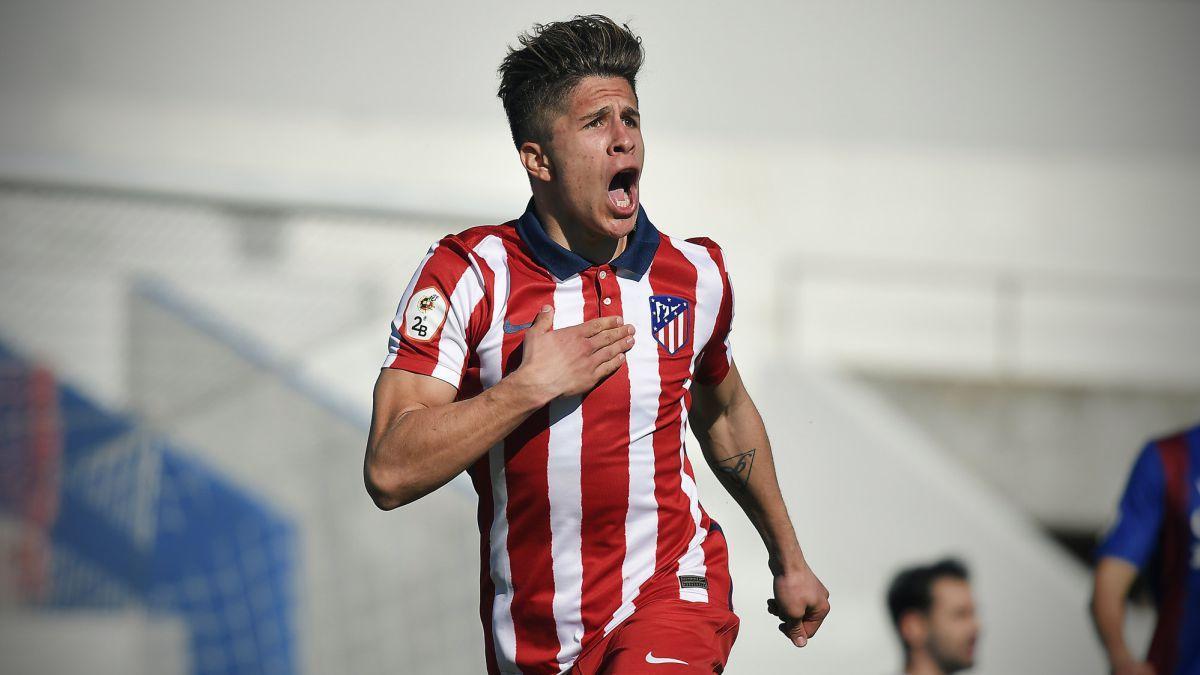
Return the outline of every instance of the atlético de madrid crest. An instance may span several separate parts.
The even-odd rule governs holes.
[[[656,342],[669,354],[673,355],[688,343],[692,330],[692,313],[689,300],[669,295],[654,295],[649,298],[650,307],[651,331]]]

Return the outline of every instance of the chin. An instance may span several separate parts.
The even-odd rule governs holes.
[[[608,238],[617,239],[631,234],[635,227],[637,220],[636,213],[631,217],[625,218],[619,218],[610,214],[601,219],[594,228],[595,231]]]

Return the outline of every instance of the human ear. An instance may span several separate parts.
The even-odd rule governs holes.
[[[519,148],[520,159],[528,174],[534,179],[549,183],[552,177],[550,157],[539,143],[531,141],[525,141]]]
[[[899,630],[902,640],[911,648],[915,648],[922,647],[926,642],[928,631],[928,623],[927,618],[917,611],[910,611],[901,618],[899,626]]]

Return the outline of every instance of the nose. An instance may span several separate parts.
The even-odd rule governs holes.
[[[617,119],[613,127],[614,131],[611,138],[608,150],[609,155],[625,154],[633,151],[635,143],[633,134],[630,133],[630,129],[625,125],[624,120]]]

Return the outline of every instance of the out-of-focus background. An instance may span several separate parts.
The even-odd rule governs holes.
[[[762,608],[771,588],[763,548],[737,507],[702,469],[703,502],[729,535],[742,629],[727,673],[888,673],[901,665],[881,595],[897,567],[954,553],[970,565],[984,629],[976,673],[1105,673],[1086,612],[1091,548],[1110,517],[1133,457],[1145,439],[1200,420],[1200,3],[1133,0],[679,3],[166,2],[5,0],[0,18],[0,671],[19,673],[481,673],[474,494],[460,481],[398,512],[377,512],[360,484],[370,396],[399,294],[428,245],[445,233],[516,217],[529,196],[497,98],[495,68],[517,34],[534,23],[598,11],[632,23],[649,53],[639,89],[648,153],[642,196],[657,226],[676,236],[708,235],[724,246],[738,294],[734,354],[769,427],[786,496],[810,561],[831,590],[834,613],[810,647],[791,649]],[[1144,646],[1152,613],[1134,611],[1130,631]]]

